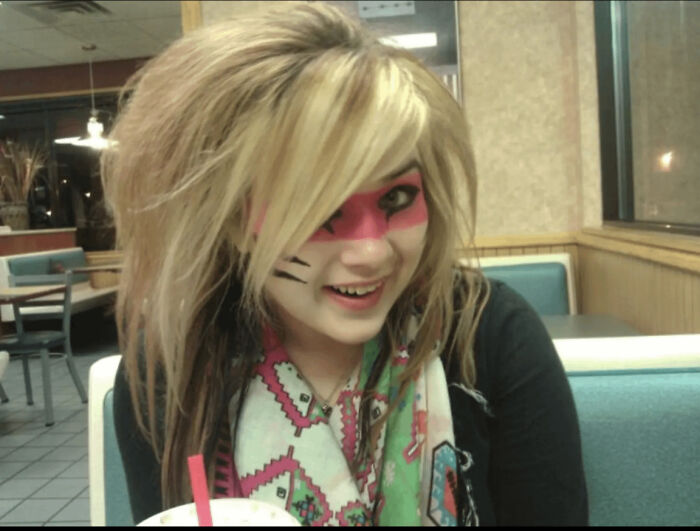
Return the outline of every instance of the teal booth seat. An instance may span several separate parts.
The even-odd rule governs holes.
[[[569,373],[568,377],[573,392],[580,424],[584,464],[589,498],[591,526],[690,526],[700,524],[700,370],[654,370]],[[104,471],[106,526],[133,525],[122,463],[115,436],[112,409],[112,393],[111,389],[104,399]]]
[[[569,380],[573,393],[580,423],[584,464],[589,497],[591,526],[691,526],[700,524],[700,371],[691,369],[643,370],[569,374]]]
[[[105,395],[103,408],[104,416],[104,482],[105,504],[105,526],[130,526],[134,525],[128,493],[124,468],[117,441],[113,415],[113,391],[111,388]]]
[[[86,266],[86,258],[82,248],[68,248],[70,249],[52,251],[48,253],[34,253],[23,255],[12,256],[7,258],[7,263],[9,274],[16,276],[27,275],[43,275],[64,272],[61,270],[67,270]],[[75,274],[73,277],[73,283],[86,282],[89,278],[87,274]]]
[[[526,263],[484,266],[481,268],[486,277],[504,282],[520,294],[535,310],[540,315],[569,315],[570,311],[570,306],[566,267],[560,262],[536,262],[532,263]]]

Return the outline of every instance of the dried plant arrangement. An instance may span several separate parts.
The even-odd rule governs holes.
[[[4,201],[12,203],[26,202],[33,183],[39,170],[45,166],[48,157],[45,149],[37,143],[33,147],[8,140],[0,140],[0,195]]]

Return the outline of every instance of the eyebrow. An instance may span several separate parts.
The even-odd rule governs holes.
[[[399,177],[413,168],[419,169],[420,167],[417,160],[413,159],[397,170],[383,177],[379,180],[379,184],[386,184],[395,179]]]

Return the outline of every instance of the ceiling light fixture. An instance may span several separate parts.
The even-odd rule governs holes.
[[[71,137],[59,138],[54,140],[54,143],[59,144],[73,144],[81,139],[78,135],[77,137]]]
[[[90,147],[94,149],[103,149],[113,144],[103,137],[104,125],[99,121],[98,116],[99,112],[96,108],[95,103],[94,82],[92,64],[92,53],[89,58],[89,69],[91,100],[91,106],[90,117],[87,124],[87,129],[88,135],[86,138],[76,137],[71,137],[56,139],[53,141],[58,144],[70,144],[78,146]],[[92,44],[82,47],[83,51],[92,52],[98,47]]]
[[[392,35],[385,37],[379,39],[383,44],[399,48],[412,49],[433,47],[437,47],[437,35],[434,31],[429,33],[420,33],[408,34]]]

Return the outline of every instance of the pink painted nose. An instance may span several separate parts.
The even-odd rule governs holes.
[[[341,263],[347,267],[352,268],[363,268],[367,269],[367,273],[371,274],[376,270],[387,270],[387,263],[393,258],[394,250],[385,238],[365,238],[358,240],[348,240],[341,253],[340,258]]]

